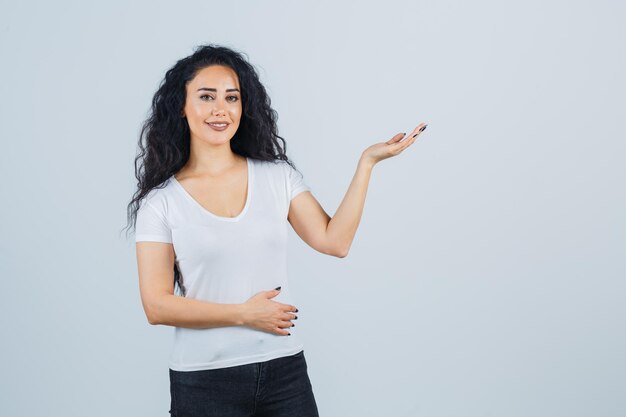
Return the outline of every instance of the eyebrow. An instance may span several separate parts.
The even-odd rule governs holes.
[[[197,90],[198,91],[208,91],[217,92],[217,89],[213,88],[202,87]],[[240,90],[236,88],[232,88],[230,89],[226,89],[226,92],[230,92],[235,91],[240,92]]]

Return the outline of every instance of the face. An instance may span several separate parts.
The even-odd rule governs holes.
[[[191,140],[198,140],[216,145],[227,143],[233,137],[239,126],[242,112],[241,95],[237,74],[229,67],[218,65],[213,65],[200,70],[186,86],[186,100],[183,113],[188,122],[191,134]],[[218,126],[214,128],[208,123],[227,123],[225,128]]]

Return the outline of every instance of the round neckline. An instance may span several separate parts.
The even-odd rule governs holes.
[[[253,181],[254,175],[254,166],[250,158],[246,156],[247,168],[247,192],[245,205],[241,212],[236,217],[226,217],[217,215],[208,210],[197,201],[182,185],[175,177],[173,174],[171,177],[172,181],[187,199],[204,213],[218,220],[234,222],[239,221],[247,212],[249,208],[252,196]]]

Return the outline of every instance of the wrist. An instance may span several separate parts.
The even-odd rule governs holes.
[[[368,169],[370,170],[374,167],[375,163],[371,158],[366,156],[367,155],[361,155],[358,165]]]
[[[235,304],[235,324],[238,326],[245,326],[247,323],[247,309],[245,304]]]

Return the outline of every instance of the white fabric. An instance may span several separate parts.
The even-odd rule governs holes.
[[[202,207],[173,176],[166,180],[163,187],[153,189],[142,201],[137,216],[135,240],[172,243],[187,297],[215,303],[243,303],[256,293],[282,286],[281,292],[271,300],[298,306],[292,299],[288,282],[286,257],[288,230],[287,216],[291,199],[301,192],[310,190],[303,180],[303,176],[284,161],[269,162],[247,158],[248,170],[248,193],[244,209],[236,218],[219,217]],[[175,327],[169,366],[172,370],[185,371],[221,368],[269,360],[297,353],[304,349],[296,327],[288,329],[292,336],[277,335],[244,326],[231,326],[200,329]]]

